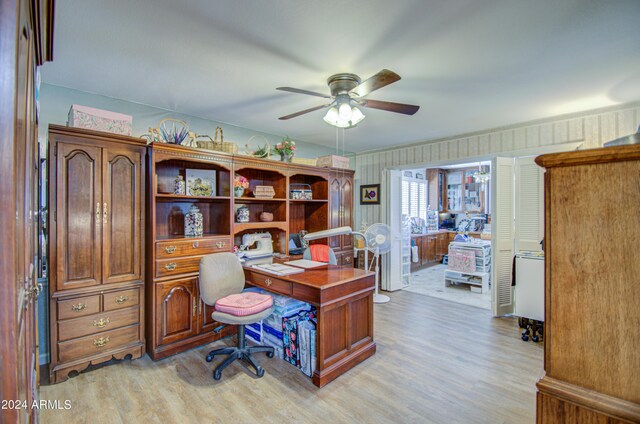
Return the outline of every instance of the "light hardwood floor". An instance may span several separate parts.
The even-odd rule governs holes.
[[[235,342],[230,339],[194,349],[157,362],[151,361],[147,356],[135,361],[125,361],[81,374],[57,385],[40,387],[41,400],[71,400],[71,410],[41,410],[41,423],[250,423],[254,422],[283,423],[533,423],[535,419],[535,382],[542,372],[543,344],[524,343],[519,336],[520,331],[514,318],[493,319],[488,311],[407,292],[391,293],[391,303],[375,306],[375,335],[378,353],[320,390],[298,370],[281,360],[257,356],[266,371],[264,378],[256,379],[239,362],[227,367],[220,382],[212,380],[212,364],[205,363],[204,356],[212,347]]]

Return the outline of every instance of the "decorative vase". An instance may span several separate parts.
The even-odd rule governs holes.
[[[185,232],[184,230],[185,237],[203,237],[203,216],[196,205],[191,205],[190,209],[185,215],[184,219],[185,227]]]
[[[246,206],[241,206],[237,211],[237,215],[236,222],[241,223],[248,223],[249,221],[249,216],[250,212],[248,207]]]
[[[183,175],[178,175],[175,180],[174,183],[174,194],[183,195],[185,194],[186,187],[185,182],[182,176]]]
[[[245,189],[242,187],[234,187],[234,193],[235,197],[241,197],[244,193]]]
[[[273,214],[274,213],[266,212],[262,212],[259,216],[260,221],[265,222],[272,222],[274,217]]]
[[[291,162],[292,154],[280,153],[280,157],[282,162],[290,163]]]

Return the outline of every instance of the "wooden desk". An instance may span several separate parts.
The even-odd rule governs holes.
[[[312,304],[317,310],[316,348],[317,364],[312,379],[315,386],[322,387],[375,353],[376,347],[373,337],[373,297],[375,281],[373,273],[349,267],[328,265],[318,268],[308,269],[301,273],[280,277],[251,268],[245,268],[246,283],[276,293],[291,297]]]

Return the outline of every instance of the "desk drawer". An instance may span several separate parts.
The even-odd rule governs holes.
[[[58,343],[59,362],[65,362],[111,350],[137,342],[139,339],[139,324],[126,327],[80,338],[65,342]]]
[[[202,256],[196,256],[192,257],[158,260],[156,262],[156,269],[155,273],[156,277],[182,274],[195,272],[199,272],[199,266]]]
[[[100,294],[95,294],[97,295],[81,297],[67,300],[61,300],[57,302],[57,315],[60,320],[85,316],[97,313],[100,311]]]
[[[284,281],[272,276],[268,276],[250,271],[245,270],[245,276],[246,280],[251,284],[265,289],[271,291],[285,295],[291,296],[292,290],[292,283]]]
[[[133,308],[123,309],[113,312],[106,312],[79,318],[66,320],[58,323],[58,340],[63,341],[98,333],[134,324],[139,322],[139,316],[140,312],[138,306]]]
[[[206,254],[231,251],[231,241],[229,237],[217,237],[213,238],[180,240],[178,241],[166,241],[156,243],[155,251],[157,259],[162,259],[189,256],[205,255]]]
[[[134,289],[122,290],[117,292],[105,293],[103,296],[103,311],[110,311],[134,306],[139,305],[139,297],[140,289],[136,288]]]

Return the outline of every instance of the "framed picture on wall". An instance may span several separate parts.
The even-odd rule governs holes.
[[[380,204],[380,184],[375,184],[371,185],[360,185],[360,205],[375,204]]]

